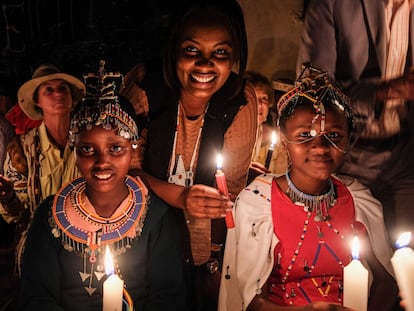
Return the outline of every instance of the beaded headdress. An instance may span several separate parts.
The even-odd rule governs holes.
[[[139,135],[137,125],[134,119],[133,109],[126,109],[128,105],[131,106],[127,100],[119,95],[119,91],[124,85],[123,75],[118,72],[106,72],[105,67],[105,61],[100,61],[100,64],[98,73],[87,73],[83,75],[85,86],[86,84],[86,95],[78,106],[71,120],[69,141],[71,145],[75,144],[77,134],[83,129],[90,130],[94,126],[101,126],[108,131],[116,127],[118,135],[132,142],[134,148],[136,148]]]
[[[312,121],[312,125],[318,120],[320,119],[321,131],[324,131],[325,123],[325,105],[329,102],[336,106],[339,110],[343,112],[348,122],[349,128],[351,131],[354,127],[353,117],[349,98],[330,81],[328,73],[312,66],[308,62],[302,65],[303,70],[301,74],[295,82],[295,87],[281,97],[277,104],[279,119],[291,115],[298,104],[305,100],[312,102],[316,113],[314,118]]]

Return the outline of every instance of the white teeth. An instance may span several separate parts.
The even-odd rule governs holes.
[[[101,179],[107,179],[112,175],[108,174],[102,174],[100,175],[95,175],[96,178]]]
[[[215,76],[214,75],[204,76],[206,75],[201,76],[197,76],[192,74],[191,77],[196,80],[196,81],[201,83],[205,83],[209,82],[213,80]]]

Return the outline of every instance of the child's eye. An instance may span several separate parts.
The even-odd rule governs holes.
[[[299,138],[306,139],[312,137],[310,133],[311,132],[302,132],[298,134]]]
[[[333,140],[339,140],[343,138],[343,134],[342,136],[339,132],[329,132],[325,134],[327,137]]]
[[[112,146],[111,148],[111,152],[114,153],[118,153],[122,151],[124,149],[120,146]]]

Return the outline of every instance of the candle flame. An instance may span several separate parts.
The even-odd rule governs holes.
[[[360,246],[359,245],[359,241],[358,237],[355,236],[352,241],[352,258],[355,259],[359,259],[359,250]]]
[[[411,236],[411,232],[405,232],[401,234],[396,242],[397,249],[398,248],[406,247],[410,242]]]
[[[277,136],[276,131],[273,130],[272,133],[271,140],[271,144],[274,145],[276,144],[277,140]]]
[[[217,168],[217,170],[221,170],[223,161],[222,156],[221,154],[218,154],[216,158]]]
[[[107,244],[105,254],[105,272],[107,276],[113,275],[114,273],[114,264],[112,256],[109,248]]]

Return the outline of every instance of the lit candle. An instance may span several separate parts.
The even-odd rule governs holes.
[[[277,139],[276,132],[274,131],[272,131],[271,144],[267,152],[267,154],[265,162],[265,166],[267,169],[269,168],[271,159],[273,155],[274,147],[276,143]]]
[[[217,163],[217,170],[215,175],[217,187],[219,191],[227,197],[229,196],[226,180],[224,173],[221,169],[222,167],[222,156],[219,154],[216,159]],[[234,228],[234,221],[233,217],[232,212],[229,208],[226,212],[226,216],[225,219],[227,228]]]
[[[401,293],[406,304],[405,310],[410,311],[414,311],[414,252],[408,245],[410,241],[411,237],[411,232],[404,232],[399,238],[396,243],[397,249],[394,254],[391,260],[396,277],[397,282]]]
[[[108,246],[107,245],[105,255],[105,271],[108,277],[105,281],[103,285],[103,311],[122,311],[123,287],[123,281],[114,272],[114,266],[111,254]]]
[[[368,273],[367,269],[363,266],[359,260],[359,241],[357,237],[354,237],[352,243],[352,255],[353,259],[344,269],[344,301],[343,305],[356,311],[367,311],[368,293]]]

